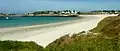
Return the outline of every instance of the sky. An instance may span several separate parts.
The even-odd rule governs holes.
[[[71,10],[84,11],[82,12],[86,11],[84,12],[88,11],[99,10],[120,10],[120,5],[119,7],[120,3],[120,0],[0,0],[0,12],[5,13],[24,13],[37,11],[46,10],[54,10],[52,11],[57,10],[67,10],[65,9]]]

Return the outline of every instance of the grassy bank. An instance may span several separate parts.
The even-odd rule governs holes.
[[[110,17],[106,18],[103,20],[99,22],[97,27],[91,30],[91,32],[86,33],[89,35],[81,35],[85,33],[83,32],[84,33],[75,34],[72,36],[71,37],[67,35],[58,39],[52,43],[47,46],[45,50],[48,51],[119,51],[120,49],[120,17],[116,16],[117,17]]]
[[[0,41],[0,51],[44,51],[43,47],[38,45],[35,43],[31,41],[32,42],[28,42],[14,41]]]
[[[93,28],[94,29],[90,30],[92,32],[86,32],[88,33],[83,32],[77,33],[79,34],[75,34],[72,36],[66,35],[58,39],[51,43],[45,48],[42,47],[37,45],[36,43],[32,42],[26,42],[10,41],[0,41],[0,51],[119,51],[120,49],[120,17],[118,16],[114,16],[116,17],[108,17],[99,22],[97,27]]]

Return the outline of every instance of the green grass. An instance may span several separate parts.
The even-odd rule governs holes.
[[[59,39],[58,39],[52,43],[47,46],[45,50],[48,51],[120,51],[120,17],[116,16],[117,17],[108,17],[98,23],[98,26],[91,30],[92,33],[86,33],[89,35],[82,35],[82,33],[76,34],[75,34],[71,37],[67,36],[69,35],[64,36]],[[98,35],[94,35],[94,33],[99,33]]]
[[[32,42],[28,42],[14,41],[0,41],[0,51],[44,51],[43,47],[38,45],[35,43],[31,41]]]
[[[108,17],[99,22],[97,27],[91,30],[93,32],[95,32],[98,33],[96,32],[101,33],[108,36],[119,36],[120,34],[120,16],[116,16],[114,17]]]
[[[45,50],[48,51],[116,51],[120,50],[120,39],[110,38],[103,37],[102,35],[98,35],[98,36],[90,34],[91,35],[85,35],[77,36],[79,35],[74,35],[74,37],[70,37],[66,35],[67,36],[62,37],[59,39],[58,39],[52,43],[47,46]]]

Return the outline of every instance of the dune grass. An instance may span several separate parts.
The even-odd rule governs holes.
[[[35,43],[31,41],[32,42],[28,42],[14,41],[0,41],[0,51],[44,51],[43,47],[38,45]]]
[[[71,37],[67,35],[60,38],[55,41],[47,46],[45,50],[48,51],[120,51],[120,17],[118,16],[114,17],[108,17],[104,19],[97,24],[99,25],[90,31],[93,33],[87,33],[87,35],[82,35],[82,33],[76,34],[75,34]],[[100,33],[97,35],[95,35],[95,33]]]

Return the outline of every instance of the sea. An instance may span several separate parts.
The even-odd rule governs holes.
[[[0,17],[0,28],[5,28],[12,27],[16,27],[27,26],[36,25],[47,24],[61,22],[74,20],[79,18],[77,17],[56,17],[48,16],[50,17],[44,16],[37,16],[33,17],[35,16],[29,17],[31,16],[27,17],[20,17],[16,16],[18,17]]]

